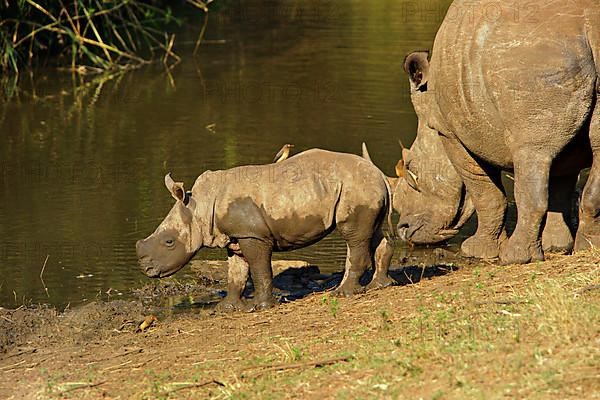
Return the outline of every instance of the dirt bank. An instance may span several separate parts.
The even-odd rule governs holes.
[[[280,274],[280,297],[292,301],[267,311],[256,313],[215,314],[210,307],[170,314],[158,305],[161,294],[193,295],[196,285],[169,282],[140,290],[138,300],[97,302],[60,313],[42,306],[0,311],[0,398],[209,398],[457,398],[600,398],[600,274],[598,253],[573,256],[553,256],[546,262],[523,266],[502,267],[486,263],[449,265],[426,268],[411,267],[393,271],[400,285],[348,298],[333,298],[323,291],[336,282],[336,276],[325,276],[307,266]],[[225,277],[211,275],[199,280],[199,285],[212,289],[217,300]],[[139,323],[151,313],[159,318],[144,332],[134,333]],[[312,287],[308,292],[293,300],[294,293]]]

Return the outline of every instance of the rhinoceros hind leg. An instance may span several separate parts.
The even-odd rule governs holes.
[[[590,127],[590,137],[593,153],[593,162],[589,177],[584,189],[580,205],[579,216],[579,225],[576,237],[575,247],[575,251],[579,251],[589,249],[600,249],[600,104],[596,104]]]
[[[464,241],[461,248],[464,255],[469,257],[489,259],[498,257],[500,243],[506,239],[504,224],[507,202],[501,180],[501,171],[486,165],[473,157],[471,153],[467,151],[461,143],[450,137],[441,136],[444,146],[449,157],[463,181],[475,207],[478,222],[476,234]]]
[[[251,238],[239,239],[239,242],[241,251],[248,263],[251,276],[254,284],[255,290],[253,298],[246,301],[246,310],[250,311],[266,309],[276,305],[277,301],[273,295],[273,274],[271,265],[272,245],[262,240]]]
[[[393,285],[395,281],[389,277],[388,272],[394,249],[392,243],[385,237],[380,228],[376,233],[371,242],[374,255],[371,261],[375,270],[372,280],[367,286],[367,290],[381,288]]]
[[[523,264],[535,261],[543,261],[544,257],[541,242],[541,229],[546,217],[548,206],[549,175],[552,162],[552,157],[537,153],[534,149],[523,148],[519,153],[513,155],[515,171],[515,180],[514,193],[517,206],[518,218],[515,230],[508,240],[501,245],[500,258],[502,264]]]
[[[574,242],[572,231],[569,224],[571,220],[572,198],[578,178],[578,174],[562,177],[551,177],[549,187],[549,208],[542,236],[542,246],[545,253],[553,252],[556,253],[567,254],[572,251]]]
[[[356,243],[347,242],[347,253],[345,271],[342,281],[339,287],[333,291],[333,295],[345,297],[364,292],[365,288],[361,286],[359,281],[369,265],[371,257],[370,250],[370,242],[367,240]]]

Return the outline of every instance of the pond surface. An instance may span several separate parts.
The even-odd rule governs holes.
[[[375,162],[390,175],[400,154],[396,139],[411,143],[416,131],[416,119],[408,95],[408,82],[401,68],[405,54],[414,49],[430,48],[449,1],[418,2],[413,10],[406,2],[339,0],[261,5],[257,2],[229,2],[211,13],[205,41],[197,58],[190,55],[198,26],[181,31],[177,51],[184,59],[168,75],[162,67],[149,67],[110,79],[88,79],[84,87],[68,72],[44,71],[20,78],[20,92],[0,104],[0,305],[9,307],[31,300],[63,306],[102,296],[109,288],[127,294],[131,288],[150,282],[137,267],[134,242],[152,232],[173,204],[162,180],[167,171],[190,187],[196,177],[206,169],[222,169],[244,164],[269,163],[283,143],[295,143],[295,152],[314,147],[359,154],[362,140],[367,142]],[[278,257],[307,260],[327,271],[343,269],[346,246],[335,234],[314,246]],[[202,250],[195,258],[218,259],[226,257],[223,250]],[[403,244],[398,244],[397,258],[408,251]]]

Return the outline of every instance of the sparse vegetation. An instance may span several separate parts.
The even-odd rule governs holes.
[[[0,2],[0,70],[16,73],[24,66],[30,67],[37,64],[50,64],[68,67],[73,70],[83,72],[91,69],[98,71],[138,67],[159,58],[166,64],[179,61],[179,57],[173,51],[175,35],[170,31],[182,22],[174,14],[169,1],[157,0],[85,0],[71,1],[65,0],[53,1],[22,0]],[[189,0],[185,2],[207,15],[209,1],[197,0]],[[197,45],[202,37],[205,27],[199,26],[200,34]]]
[[[328,305],[330,314],[335,318],[337,315],[339,307],[339,302],[337,297],[333,297],[326,295],[322,297],[322,304],[327,305]]]

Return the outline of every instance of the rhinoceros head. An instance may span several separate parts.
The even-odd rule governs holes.
[[[394,209],[401,215],[397,227],[400,238],[415,244],[432,244],[445,241],[457,234],[459,229],[473,213],[474,209],[471,201],[467,195],[462,181],[447,156],[438,132],[430,127],[435,98],[427,90],[429,74],[428,52],[418,52],[409,54],[405,61],[404,68],[410,77],[411,99],[418,118],[418,129],[416,138],[410,149],[402,148],[402,159],[397,163],[396,171],[399,178],[394,191],[393,202]]]
[[[186,192],[182,183],[173,181],[169,173],[165,177],[165,185],[175,199],[176,203],[162,222],[150,236],[136,243],[136,249],[139,263],[144,273],[150,277],[165,277],[173,274],[182,268],[193,256],[201,246],[202,242],[201,233],[194,220],[194,212],[197,204],[188,191]]]

